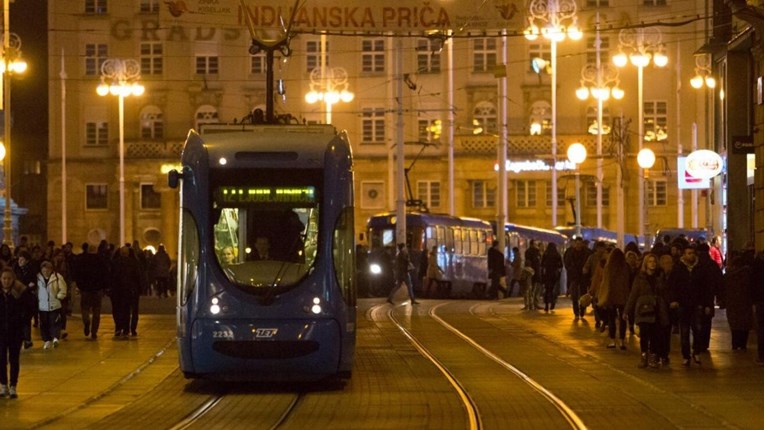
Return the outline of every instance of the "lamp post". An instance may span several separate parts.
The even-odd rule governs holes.
[[[595,124],[594,132],[597,140],[597,155],[602,155],[602,135],[609,133],[604,130],[603,119],[603,103],[611,97],[618,100],[624,98],[624,92],[619,86],[618,70],[606,64],[602,64],[598,61],[596,65],[588,64],[582,68],[580,82],[581,86],[576,91],[577,97],[581,100],[585,100],[591,97],[597,101],[597,119]],[[603,177],[602,168],[602,158],[598,157],[597,162],[597,227],[602,229],[602,181]],[[591,127],[590,132],[593,131]]]
[[[120,247],[125,243],[125,194],[124,161],[124,100],[128,95],[141,96],[146,89],[138,81],[140,77],[140,65],[137,60],[112,58],[105,60],[101,67],[101,82],[96,90],[98,95],[105,96],[110,94],[118,97],[119,117],[119,180],[120,216],[119,220],[120,228]]]
[[[642,148],[637,155],[637,162],[642,171],[641,177],[644,181],[641,181],[641,186],[645,186],[645,179],[648,179],[648,170],[654,165],[656,158],[654,152],[648,148]],[[643,201],[641,201],[640,209],[641,213],[640,215],[641,219],[647,220],[647,204]],[[644,237],[645,248],[649,246],[647,237]],[[642,238],[642,231],[640,236]]]
[[[668,60],[662,40],[661,31],[655,27],[645,27],[647,28],[627,29],[621,30],[619,34],[620,52],[611,59],[617,67],[625,67],[628,61],[637,68],[638,74],[638,151],[642,150],[645,138],[644,123],[643,82],[643,69],[650,64],[652,59],[655,66],[660,67],[667,66]],[[645,237],[644,185],[644,178],[640,175],[638,187],[639,210],[638,237]]]
[[[529,4],[528,17],[529,25],[524,31],[525,37],[531,41],[536,40],[540,34],[550,41],[551,62],[550,66],[551,82],[551,106],[552,110],[551,147],[551,153],[553,157],[553,167],[557,162],[557,130],[556,126],[557,106],[557,85],[556,80],[557,76],[557,43],[563,41],[567,37],[573,40],[580,40],[583,34],[576,24],[576,16],[577,6],[575,0],[531,0]],[[552,227],[557,226],[557,173],[555,168],[551,169],[552,175]]]
[[[331,124],[331,119],[332,105],[341,102],[349,103],[353,100],[354,94],[348,90],[348,75],[346,69],[339,67],[320,67],[312,69],[310,76],[310,90],[305,96],[306,103],[313,104],[322,101],[325,103],[326,111],[326,124]]]
[[[21,40],[17,34],[9,32],[9,0],[4,0],[4,17],[3,50],[2,63],[0,67],[0,78],[2,82],[0,93],[0,98],[4,113],[3,119],[4,123],[3,151],[5,190],[5,203],[3,219],[3,244],[13,247],[12,207],[11,188],[11,113],[11,99],[10,95],[11,87],[11,76],[25,72],[27,67],[26,63],[21,57]]]
[[[569,146],[567,153],[569,161],[575,164],[575,208],[576,212],[575,217],[575,234],[581,238],[581,230],[582,226],[581,221],[581,211],[580,188],[580,172],[579,165],[584,162],[587,156],[586,148],[580,143],[574,143]]]

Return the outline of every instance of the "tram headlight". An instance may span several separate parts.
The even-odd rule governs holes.
[[[376,263],[371,263],[369,267],[370,273],[374,275],[378,275],[382,273],[382,269],[380,265]]]
[[[318,297],[314,297],[312,300],[312,304],[309,309],[308,307],[306,307],[306,311],[310,310],[310,312],[316,315],[320,314],[322,312],[321,299]]]
[[[216,296],[211,299],[211,303],[210,310],[211,314],[216,315],[220,313],[221,309],[220,305],[219,304],[219,300]]]

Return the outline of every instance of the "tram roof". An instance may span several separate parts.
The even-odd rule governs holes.
[[[407,212],[406,217],[407,225],[439,225],[457,227],[491,228],[490,224],[486,221],[480,219],[465,217],[458,217],[445,214],[440,214],[417,212]],[[393,224],[396,216],[396,212],[388,212],[375,215],[370,218],[368,224],[371,227],[377,227],[385,225]]]
[[[240,124],[236,125],[214,124],[208,124],[202,126],[199,134],[212,161],[224,157],[233,162],[264,163],[277,164],[281,162],[322,165],[328,145],[338,136],[334,127],[330,125],[260,125]]]

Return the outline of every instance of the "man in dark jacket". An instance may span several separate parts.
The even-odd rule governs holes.
[[[80,292],[81,302],[81,310],[85,336],[95,340],[97,336],[100,324],[101,308],[103,294],[106,284],[109,279],[109,264],[97,251],[96,247],[83,244],[84,253],[80,254],[75,261],[75,277],[78,288]]]
[[[583,269],[590,253],[581,237],[576,237],[574,243],[564,254],[564,264],[566,269],[567,279],[567,287],[572,303],[575,320],[576,321],[584,317],[586,307],[579,306],[579,297],[587,291],[586,278],[583,273]]]
[[[494,240],[491,247],[488,251],[488,271],[491,282],[488,294],[490,299],[498,299],[498,291],[502,291],[505,297],[508,296],[507,291],[501,284],[501,278],[505,276],[504,254],[499,250],[499,242]]]
[[[32,263],[32,258],[28,251],[21,251],[13,265],[13,270],[18,281],[22,284],[27,287],[28,294],[30,294],[34,303],[37,302],[36,294],[37,290],[36,284],[37,278],[36,276],[39,271],[39,267],[35,267]],[[24,326],[23,331],[23,343],[24,349],[32,348],[33,344],[31,337],[31,320],[37,315],[36,306],[33,306],[28,316],[29,317]]]
[[[714,316],[714,298],[717,298],[717,303],[723,303],[723,274],[720,268],[710,255],[710,245],[706,243],[700,243],[697,248],[698,256],[698,263],[703,272],[702,280],[704,279],[713,296],[713,304],[711,313],[703,315],[701,319],[700,335],[701,345],[701,352],[707,352],[710,344],[712,324],[712,320]]]
[[[697,363],[701,363],[699,353],[703,351],[702,318],[711,316],[714,303],[714,298],[710,283],[705,278],[707,273],[704,267],[699,265],[696,249],[691,245],[685,245],[679,262],[673,269],[668,278],[670,298],[670,307],[679,310],[679,320],[683,366],[689,366],[691,358]],[[691,330],[693,334],[693,340],[692,345],[690,340]]]
[[[531,310],[541,308],[538,304],[540,294],[542,289],[541,268],[541,251],[538,246],[536,241],[532,239],[529,242],[529,246],[524,255],[525,262],[530,263],[530,267],[534,270],[534,274],[532,280],[533,291],[532,295],[533,301]]]

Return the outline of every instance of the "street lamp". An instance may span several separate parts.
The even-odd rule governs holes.
[[[690,81],[691,86],[696,89],[700,89],[705,86],[710,89],[714,89],[716,86],[716,81],[711,71],[710,62],[706,55],[697,55],[695,58],[695,76]]]
[[[3,221],[3,244],[13,247],[13,241],[11,183],[11,100],[10,94],[11,88],[11,77],[15,74],[23,74],[27,68],[27,64],[21,57],[21,40],[17,34],[9,32],[8,2],[6,0],[4,6],[3,58],[0,67],[0,78],[2,82],[0,93],[0,97],[3,110],[4,129],[3,158],[5,185],[5,203]]]
[[[119,185],[120,207],[120,246],[125,243],[125,199],[124,156],[124,99],[128,96],[141,96],[146,89],[138,81],[140,77],[140,64],[135,59],[105,59],[101,67],[101,82],[95,91],[100,96],[113,95],[118,97],[119,115]]]
[[[312,70],[310,76],[310,90],[305,96],[306,103],[313,104],[323,100],[326,107],[326,124],[331,124],[331,117],[332,105],[341,102],[350,103],[354,98],[354,94],[348,90],[348,75],[346,69],[339,67],[317,67]]]
[[[576,16],[577,6],[575,0],[530,0],[527,19],[530,25],[524,30],[525,37],[531,41],[536,40],[540,34],[550,41],[550,52],[551,98],[552,116],[551,141],[553,161],[554,166],[557,161],[557,130],[556,126],[557,106],[557,85],[556,81],[557,69],[557,43],[563,41],[567,37],[573,40],[580,40],[583,34],[576,24],[577,20]],[[552,172],[552,227],[557,226],[557,172],[553,167]]]
[[[620,101],[624,96],[624,92],[619,86],[619,77],[618,70],[606,64],[600,64],[599,55],[597,64],[588,64],[582,68],[580,86],[576,91],[576,96],[581,100],[585,100],[591,97],[597,101],[597,118],[593,131],[591,126],[589,131],[596,135],[597,143],[597,156],[602,154],[602,137],[604,133],[603,118],[603,103],[611,97]],[[598,228],[602,228],[602,195],[603,163],[600,156],[597,160],[597,179],[596,202],[597,212],[596,219]],[[600,39],[598,34],[598,44]]]
[[[641,178],[644,180],[648,178],[648,171],[654,164],[656,160],[654,152],[648,148],[642,148],[637,155],[637,161],[639,166],[642,170]],[[641,219],[647,220],[647,205],[642,200],[640,209],[641,211]],[[646,237],[644,242],[646,247],[649,245]],[[645,181],[641,181],[641,186],[644,186]],[[642,230],[641,228],[641,235],[638,237],[643,237]]]
[[[644,141],[646,137],[644,129],[643,80],[643,69],[650,64],[652,59],[655,66],[660,67],[667,66],[668,60],[662,40],[661,31],[655,27],[647,27],[634,29],[624,29],[619,32],[620,52],[611,59],[617,67],[624,67],[629,62],[637,68],[638,74],[638,149],[642,151]],[[644,177],[639,177],[638,191],[639,209],[638,236],[643,237],[645,233],[644,192]],[[662,140],[666,137],[666,133],[660,130],[651,134],[652,139]]]
[[[570,162],[575,164],[575,211],[576,209],[575,218],[575,234],[581,238],[581,230],[582,226],[581,221],[581,211],[580,188],[580,172],[579,165],[584,162],[587,156],[586,148],[580,143],[572,143],[567,150],[567,155]]]

